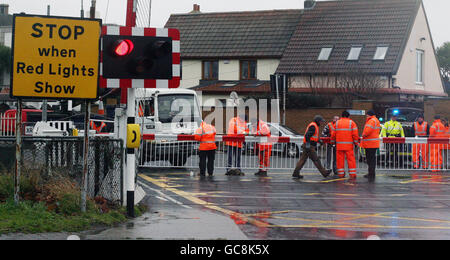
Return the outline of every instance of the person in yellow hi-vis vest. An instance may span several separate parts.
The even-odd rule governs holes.
[[[383,138],[403,138],[405,137],[405,133],[403,127],[401,123],[396,120],[398,119],[397,115],[392,115],[391,120],[385,124],[383,128],[382,127],[381,136]],[[401,158],[399,156],[399,151],[401,151],[403,147],[403,144],[388,144],[389,149],[386,149],[390,152],[386,159],[387,159],[388,164],[389,163],[394,167],[400,167]]]

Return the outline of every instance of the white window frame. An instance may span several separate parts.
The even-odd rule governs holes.
[[[416,84],[418,84],[423,85],[424,81],[424,63],[425,51],[420,49],[416,49]]]
[[[334,48],[332,47],[322,47],[317,60],[320,61],[327,61],[329,60],[331,55]]]
[[[354,45],[356,46],[352,46],[348,55],[347,60],[348,61],[359,61],[360,57],[363,47],[362,45]],[[357,53],[356,57],[353,57],[355,53],[356,55]]]
[[[382,61],[386,59],[387,54],[389,50],[389,46],[385,46],[381,45],[379,46],[377,46],[373,59],[373,60],[378,61]],[[381,53],[381,49],[385,49],[387,51],[385,51],[383,56],[379,57],[377,56],[381,56],[379,54]]]

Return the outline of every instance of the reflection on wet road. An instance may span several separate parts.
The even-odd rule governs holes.
[[[140,182],[150,189],[150,205],[155,200],[178,207],[188,207],[204,209],[214,213],[229,217],[249,239],[365,239],[369,238],[392,239],[450,239],[450,174],[404,173],[397,176],[380,174],[375,184],[369,184],[366,179],[361,177],[355,181],[331,178],[323,179],[316,173],[306,174],[305,180],[297,181],[290,178],[290,173],[275,173],[266,178],[258,178],[252,175],[241,177],[228,177],[221,174],[211,178],[192,177],[188,172],[171,172],[140,175]],[[170,200],[159,195],[154,191],[169,195]]]

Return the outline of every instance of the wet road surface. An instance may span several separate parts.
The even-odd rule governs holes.
[[[290,173],[285,172],[271,173],[268,178],[259,178],[250,173],[243,177],[227,177],[222,172],[211,178],[201,178],[183,170],[163,171],[152,173],[142,172],[139,176],[139,181],[148,194],[147,201],[151,211],[147,217],[148,224],[164,233],[160,236],[151,235],[151,229],[128,228],[130,237],[137,237],[136,232],[143,238],[174,239],[276,239],[438,239],[450,239],[450,174],[435,174],[420,172],[413,172],[393,174],[379,174],[375,184],[370,184],[361,175],[356,181],[333,178],[324,179],[317,173],[305,174],[305,180],[293,180]],[[170,223],[171,230],[165,234],[155,221],[162,212],[173,216]],[[186,221],[182,216],[189,218],[190,222]]]

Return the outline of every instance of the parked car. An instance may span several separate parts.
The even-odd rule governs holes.
[[[301,151],[301,143],[277,143],[273,144],[272,153],[274,155],[279,155],[291,158],[297,158]],[[295,130],[287,126],[276,123],[268,123],[272,136],[286,137],[295,138],[304,137],[301,135]],[[256,154],[256,148],[254,143],[249,143],[245,145],[244,153],[249,154]],[[248,128],[251,128],[250,124]]]

